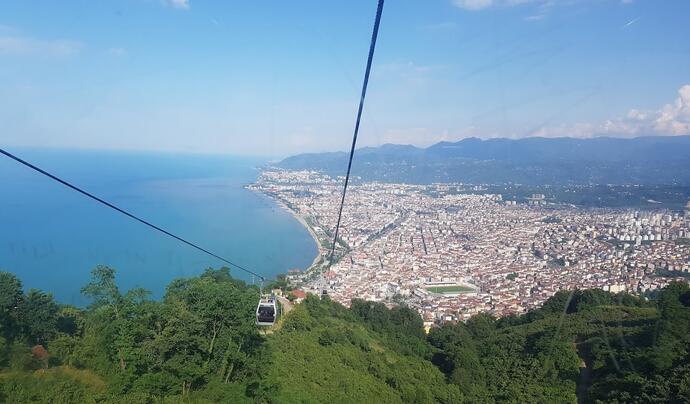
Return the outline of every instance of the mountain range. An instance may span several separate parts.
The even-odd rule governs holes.
[[[652,136],[654,137],[622,138],[601,137],[584,139],[578,138],[538,138],[508,139],[504,138],[488,139],[469,138],[454,142],[441,142],[426,148],[404,145],[386,144],[379,147],[364,147],[356,151],[353,163],[352,175],[368,181],[412,183],[456,182],[494,184],[513,183],[529,185],[585,185],[598,184],[679,185],[690,186],[690,136]],[[325,153],[306,153],[286,158],[275,165],[287,169],[308,169],[321,171],[334,176],[344,175],[347,165],[348,152],[329,152]]]

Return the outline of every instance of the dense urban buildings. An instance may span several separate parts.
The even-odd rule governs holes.
[[[481,194],[481,186],[461,184],[418,185],[358,182],[348,189],[336,257],[329,266],[328,256],[336,220],[342,181],[313,171],[295,171],[267,169],[250,188],[273,198],[290,210],[308,227],[321,247],[320,255],[304,274],[291,273],[290,278],[315,294],[325,289],[332,298],[346,305],[354,298],[388,302],[405,302],[419,311],[426,323],[464,320],[477,313],[486,312],[499,316],[521,313],[540,304],[561,289],[600,288],[613,292],[648,292],[663,287],[673,279],[690,276],[690,214],[686,212],[625,210],[621,209],[585,209],[545,200],[544,195],[536,194],[522,201],[505,200],[499,194]]]

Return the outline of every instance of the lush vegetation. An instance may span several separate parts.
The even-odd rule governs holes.
[[[353,302],[352,311],[327,299],[321,300],[311,295],[286,317],[279,332],[271,336],[268,342],[272,355],[272,365],[265,379],[273,388],[272,400],[276,402],[359,402],[385,403],[408,402],[458,402],[462,397],[458,388],[446,383],[444,376],[433,364],[419,358],[429,353],[430,347],[426,342],[422,321],[414,311],[406,308],[388,309],[382,305],[359,301]]]
[[[111,401],[148,402],[167,396],[174,402],[180,397],[215,402],[240,397],[252,397],[252,386],[257,385],[265,362],[265,346],[254,325],[254,313],[259,291],[231,278],[227,269],[208,270],[197,278],[175,280],[167,288],[164,298],[160,301],[152,301],[145,290],[136,289],[123,293],[116,286],[114,269],[99,267],[92,272],[92,280],[81,291],[93,301],[86,310],[54,303],[51,295],[34,290],[24,294],[17,278],[7,273],[0,273],[0,365],[9,370],[0,376],[0,398],[12,402],[103,402]]]
[[[449,324],[425,334],[421,317],[412,309],[356,300],[349,309],[329,300],[310,296],[291,311],[269,335],[256,329],[253,316],[259,290],[230,277],[228,269],[208,270],[198,277],[172,281],[161,301],[152,301],[144,290],[119,291],[112,268],[97,267],[83,292],[93,303],[84,309],[57,304],[50,294],[34,290],[24,291],[17,277],[0,271],[0,402],[88,403],[99,402],[161,403],[166,402],[386,402],[446,403],[469,402],[594,402],[619,403],[690,402],[690,290],[686,283],[674,283],[650,299],[592,290],[557,293],[539,309],[520,316],[497,319],[483,313],[462,324]]]
[[[542,307],[523,316],[497,320],[487,315],[477,315],[466,324],[450,325],[431,331],[429,341],[441,351],[435,355],[434,362],[443,369],[452,383],[456,383],[476,401],[527,402],[576,402],[578,398],[584,402],[638,403],[659,402],[690,402],[690,350],[690,293],[687,284],[672,284],[659,297],[659,301],[651,302],[625,294],[616,295],[599,290],[559,292]]]

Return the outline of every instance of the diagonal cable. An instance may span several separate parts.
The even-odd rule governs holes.
[[[48,172],[0,148],[0,153],[14,160],[19,163],[28,167],[77,192],[127,216],[145,225],[170,237],[196,249],[221,261],[247,273],[259,277],[262,281],[266,279],[257,273],[220,256],[196,244],[174,234],[145,220],[98,197]]]
[[[379,0],[371,40],[366,68],[356,120],[346,175],[339,209],[337,222],[334,234],[334,237],[329,260],[329,266],[332,262],[338,237],[339,229],[341,221],[343,208],[351,170],[352,162],[354,156],[359,129],[367,88],[377,39],[384,2],[384,0]]]

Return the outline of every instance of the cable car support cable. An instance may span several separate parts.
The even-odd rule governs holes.
[[[231,266],[247,273],[258,277],[261,281],[265,281],[265,277],[247,268],[237,264],[196,244],[176,235],[137,216],[78,187],[38,167],[24,160],[5,150],[0,148],[0,153],[14,160],[19,163],[28,167],[77,192],[137,221],[176,240],[194,248],[227,264]]]
[[[362,113],[373,59],[380,23],[384,2],[384,0],[379,0],[372,35],[367,62],[364,78],[355,125],[345,181],[344,183],[335,231],[329,259],[329,267],[332,264],[338,237],[344,203],[350,175],[352,163],[355,151]]]

